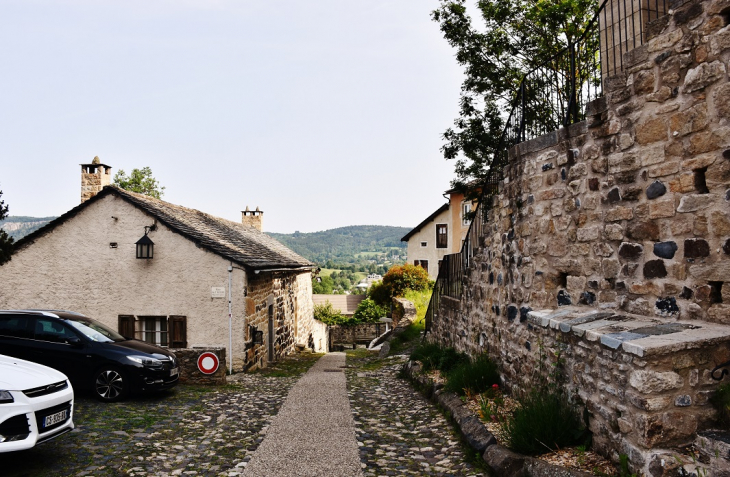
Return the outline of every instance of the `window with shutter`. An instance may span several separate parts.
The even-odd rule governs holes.
[[[175,315],[171,315],[169,319],[171,338],[170,343],[172,348],[187,348],[186,323],[186,316]]]
[[[447,234],[448,230],[447,229],[447,224],[436,224],[436,248],[447,248],[448,239]]]
[[[135,338],[135,317],[132,315],[118,315],[118,332],[123,336],[127,338]]]

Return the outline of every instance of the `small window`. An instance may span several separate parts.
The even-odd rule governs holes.
[[[447,248],[448,238],[448,229],[447,224],[436,224],[436,248]]]
[[[130,338],[134,337],[143,341],[160,346],[179,348],[187,348],[186,323],[186,317],[177,315],[163,316],[150,316],[118,315],[118,332],[125,337]]]
[[[17,315],[7,315],[3,316],[0,316],[0,336],[5,336],[30,339],[33,337],[33,333],[31,329],[29,329],[29,319],[27,316]]]
[[[462,205],[462,225],[467,227],[470,223],[470,219],[469,217],[472,210],[472,206],[471,202],[463,202]]]
[[[420,242],[422,248],[423,247],[427,247],[428,243],[424,241],[425,242]]]
[[[35,328],[35,339],[41,341],[60,343],[65,343],[68,338],[77,337],[74,333],[62,324],[54,320],[46,318],[36,319]]]
[[[428,260],[415,260],[414,263],[414,265],[419,266],[423,268],[428,272]]]

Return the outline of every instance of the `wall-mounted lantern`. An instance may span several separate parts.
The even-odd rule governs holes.
[[[148,236],[149,231],[155,229],[155,225],[151,226],[145,226],[145,233],[143,237],[136,242],[136,259],[152,259],[153,255],[154,243]]]

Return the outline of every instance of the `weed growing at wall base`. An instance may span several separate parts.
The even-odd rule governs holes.
[[[446,390],[460,395],[464,395],[468,391],[476,394],[481,393],[489,389],[495,384],[499,384],[500,378],[496,364],[485,355],[481,355],[473,361],[468,361],[457,365],[451,371],[447,372],[447,380],[445,386]]]
[[[503,425],[507,436],[508,447],[517,452],[529,455],[537,455],[582,443],[586,438],[586,430],[575,407],[569,401],[567,396],[558,390],[549,387],[538,389],[534,389],[518,401],[520,405]]]

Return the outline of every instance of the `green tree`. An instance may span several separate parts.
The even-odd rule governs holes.
[[[456,51],[457,62],[464,67],[464,79],[461,91],[459,116],[443,136],[445,143],[442,148],[445,159],[456,159],[456,178],[451,185],[465,191],[470,182],[485,179],[497,153],[501,153],[500,140],[506,119],[504,111],[509,112],[523,75],[535,67],[549,60],[564,47],[579,38],[596,11],[597,0],[477,0],[476,9],[484,23],[484,27],[476,28],[467,12],[466,0],[441,0],[441,4],[431,15],[438,24],[445,38]],[[544,109],[551,107],[543,100],[541,110],[526,111],[527,114],[545,115]],[[555,70],[553,75],[558,76],[566,72]]]
[[[426,270],[419,266],[408,264],[393,266],[383,278],[382,284],[389,289],[391,297],[403,297],[407,290],[412,290],[419,291],[427,289],[431,285],[431,281]]]
[[[14,239],[7,234],[4,230],[0,229],[0,265],[10,261],[14,246]],[[0,199],[0,221],[4,220],[9,215],[9,208],[4,201]],[[0,191],[0,197],[2,197],[2,191]]]
[[[145,167],[141,169],[134,168],[128,177],[124,170],[120,169],[114,177],[113,184],[123,189],[133,192],[139,193],[160,199],[164,193],[165,187],[161,187],[156,179],[152,175],[151,168]]]
[[[313,294],[332,294],[334,287],[334,282],[331,277],[327,276],[320,276],[312,279],[312,286]]]
[[[359,323],[375,323],[379,322],[379,319],[386,316],[387,310],[377,304],[372,299],[368,298],[360,302],[353,316],[354,320]]]
[[[322,305],[314,305],[314,318],[328,325],[344,325],[346,326],[352,324],[353,320],[352,318],[344,316],[337,310],[335,310],[331,303],[328,301]]]

